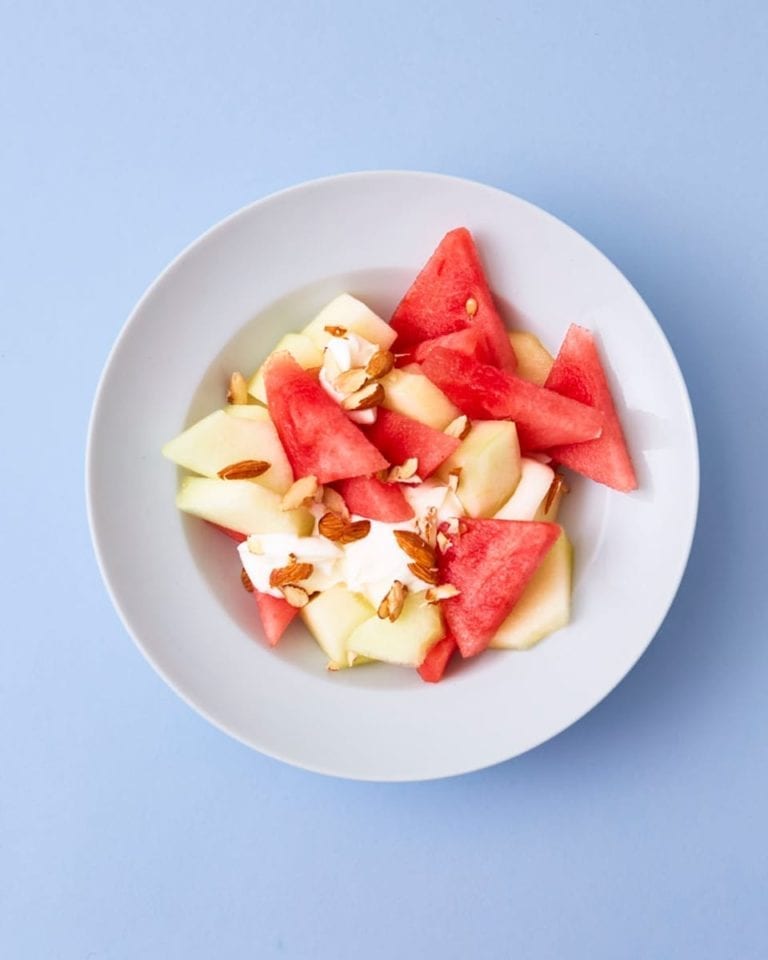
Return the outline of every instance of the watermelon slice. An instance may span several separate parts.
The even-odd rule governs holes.
[[[442,582],[451,583],[460,590],[459,596],[443,601],[442,608],[448,630],[455,639],[463,657],[475,656],[486,648],[502,623],[515,605],[542,561],[559,536],[562,529],[556,524],[531,521],[511,521],[487,519],[461,519],[459,533],[451,537],[452,545],[440,558],[440,578]]]
[[[604,415],[598,410],[489,365],[480,363],[468,356],[436,346],[423,363],[423,371],[466,415],[478,419],[513,419],[516,424],[521,448],[525,451],[546,449],[565,443],[579,443],[600,436]]]
[[[365,429],[367,437],[391,463],[402,464],[409,458],[414,457],[418,459],[418,475],[422,480],[427,478],[434,470],[456,450],[460,443],[458,439],[392,410],[379,408],[376,422]]]
[[[449,661],[457,647],[456,641],[450,636],[446,636],[435,644],[428,652],[422,664],[417,668],[420,676],[425,682],[436,683],[441,680]]]
[[[339,481],[336,486],[346,503],[351,513],[367,518],[395,524],[413,518],[414,512],[398,485],[386,483],[374,477],[358,477]]]
[[[269,594],[253,591],[256,601],[260,617],[269,646],[275,646],[291,622],[299,612],[298,608],[293,607],[282,597],[274,597]]]
[[[401,351],[421,342],[468,328],[475,328],[480,332],[491,362],[505,369],[514,370],[516,363],[514,351],[508,338],[506,329],[495,307],[472,235],[467,228],[461,227],[447,233],[398,305],[391,319],[391,325],[398,332],[397,349]]]
[[[481,362],[486,363],[492,362],[479,331],[475,328],[468,328],[425,341],[416,346],[411,356],[414,362],[421,364],[435,347],[441,347],[473,357]]]
[[[233,540],[238,543],[241,543],[247,540],[247,535],[212,522],[210,521],[206,521],[213,527]]]
[[[583,443],[557,446],[549,451],[555,461],[596,481],[623,492],[628,492],[637,489],[638,483],[593,334],[581,326],[571,325],[546,382],[547,388],[599,410],[603,415],[603,430],[599,438]]]
[[[269,410],[296,477],[315,476],[320,483],[328,483],[339,479],[371,474],[387,467],[388,463],[337,404],[307,372],[302,369],[289,353],[283,351],[272,355],[265,366],[265,382]]]

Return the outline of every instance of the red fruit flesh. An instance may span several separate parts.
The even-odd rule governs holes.
[[[296,478],[314,475],[321,484],[345,478],[368,475],[387,467],[388,463],[338,405],[307,372],[302,369],[289,353],[281,351],[271,357],[265,368],[265,383],[269,410]]]
[[[298,613],[298,609],[291,606],[285,599],[272,596],[255,590],[254,594],[265,635],[270,646],[275,646],[289,625]]]
[[[391,325],[398,333],[397,348],[399,352],[421,342],[468,328],[475,328],[480,332],[491,362],[505,369],[513,370],[517,362],[504,325],[495,307],[472,235],[467,228],[461,227],[447,233],[398,305],[391,319]]]
[[[423,371],[468,417],[480,419],[510,419],[515,421],[521,446],[524,451],[545,449],[565,443],[578,443],[599,437],[604,417],[600,411],[548,389],[535,385],[516,376],[462,354],[438,346],[428,356],[422,366]]]
[[[241,543],[247,540],[247,535],[230,529],[209,521],[207,521],[210,525],[236,542]]]
[[[491,362],[483,340],[476,328],[466,328],[466,329],[425,341],[415,347],[412,356],[413,362],[422,363],[435,348],[440,347],[470,356],[481,362]]]
[[[457,647],[456,642],[451,636],[446,636],[431,647],[418,670],[419,674],[424,681],[430,683],[437,683],[442,679],[449,661]]]
[[[440,563],[440,581],[454,585],[460,591],[459,595],[441,602],[447,628],[456,641],[463,657],[475,656],[486,648],[501,624],[517,602],[534,573],[560,534],[560,527],[555,524],[530,521],[481,520],[461,519],[459,534],[451,536],[452,546],[442,555]]]
[[[350,512],[366,518],[392,523],[413,519],[414,512],[397,484],[385,483],[374,477],[358,477],[339,481],[335,486],[344,499]]]
[[[367,437],[391,463],[402,464],[409,458],[414,457],[418,459],[418,475],[422,480],[427,478],[437,467],[455,451],[459,444],[459,440],[397,412],[380,407],[375,423],[365,429]]]
[[[546,382],[546,387],[560,394],[599,410],[603,416],[603,429],[599,438],[582,443],[556,446],[549,451],[555,461],[592,479],[623,492],[633,491],[638,485],[636,476],[593,334],[580,326],[571,324]]]

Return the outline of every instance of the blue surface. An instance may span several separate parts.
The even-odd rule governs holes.
[[[0,8],[0,391],[3,428],[0,725],[0,956],[9,960],[174,958],[446,958],[763,960],[768,954],[768,761],[765,368],[768,355],[767,6],[758,2],[542,2],[406,3],[7,3]],[[533,753],[477,775],[423,785],[377,786],[323,779],[260,757],[208,726],[169,691],[130,644],[102,589],[85,526],[82,467],[87,416],[100,368],[125,317],[147,284],[176,252],[217,219],[274,189],[333,171],[408,166],[470,176],[516,192],[564,218],[604,250],[635,283],[667,331],[688,381],[700,429],[703,483],[699,533],[679,597],[654,645],[626,681],[584,721]]]

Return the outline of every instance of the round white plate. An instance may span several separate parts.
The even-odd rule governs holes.
[[[369,780],[418,780],[463,773],[513,757],[554,736],[590,710],[623,678],[649,644],[672,602],[689,555],[698,503],[698,456],[694,422],[684,381],[667,341],[647,307],[619,271],[587,241],[552,216],[521,199],[484,185],[441,175],[408,172],[367,172],[310,182],[259,201],[217,225],[183,252],[152,285],[130,317],[109,358],[94,404],[88,452],[88,502],[96,553],[112,599],[141,651],[179,695],[226,732],[266,754],[315,771]],[[413,670],[379,665],[328,674],[322,654],[298,622],[273,651],[262,642],[254,600],[240,587],[238,558],[231,542],[206,524],[181,516],[173,506],[178,473],[160,454],[160,447],[183,426],[221,405],[230,371],[252,371],[284,332],[302,327],[333,295],[349,290],[386,318],[444,233],[461,224],[474,231],[497,301],[510,324],[534,331],[554,353],[570,322],[586,325],[598,333],[640,481],[640,491],[627,496],[575,477],[562,517],[577,550],[572,624],[527,653],[494,651],[459,665],[440,685],[426,685]]]

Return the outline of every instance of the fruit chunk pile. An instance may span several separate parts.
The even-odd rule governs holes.
[[[212,523],[238,543],[243,586],[254,594],[267,641],[274,646],[299,614],[336,671],[375,660],[415,667],[425,681],[438,682],[456,651],[466,659],[489,647],[525,650],[570,620],[572,550],[565,532],[555,521],[567,485],[558,465],[625,493],[638,487],[594,337],[584,328],[571,325],[555,359],[531,333],[507,331],[498,314],[470,231],[461,227],[447,233],[387,323],[347,293],[330,302],[301,332],[286,335],[250,380],[233,373],[227,403],[165,445],[164,455],[188,471],[176,496],[178,508]]]

